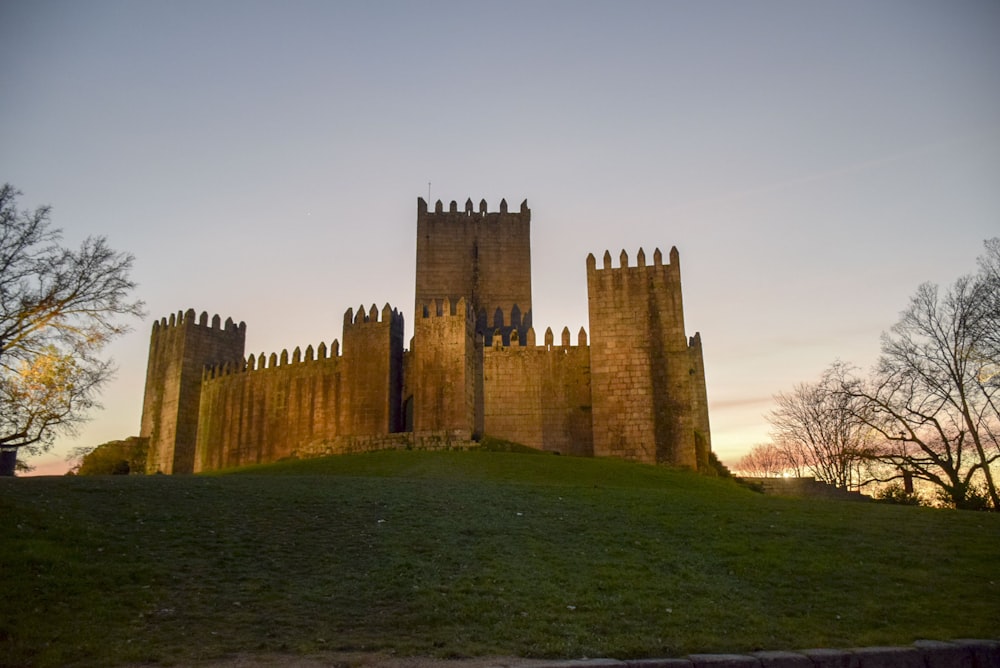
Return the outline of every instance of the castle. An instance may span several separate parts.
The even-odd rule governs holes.
[[[245,325],[188,310],[153,323],[140,435],[149,439],[147,472],[189,473],[282,459],[398,447],[429,448],[465,447],[487,435],[562,454],[610,457],[706,469],[711,449],[701,335],[685,336],[678,251],[673,247],[666,262],[657,248],[650,263],[640,248],[633,265],[623,250],[616,268],[606,251],[600,267],[592,253],[586,261],[591,343],[582,327],[574,341],[565,327],[558,342],[549,328],[539,342],[531,321],[530,211],[526,201],[514,212],[502,201],[497,212],[489,212],[484,199],[476,212],[470,198],[461,211],[453,200],[447,212],[438,200],[432,212],[421,197],[417,203],[416,276],[413,337],[404,349],[404,315],[389,306],[345,312],[341,343],[245,357]]]

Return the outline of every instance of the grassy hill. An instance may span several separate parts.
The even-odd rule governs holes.
[[[48,665],[183,662],[247,652],[385,651],[442,656],[493,654],[547,657],[613,656],[618,658],[769,649],[908,643],[918,638],[997,637],[1000,614],[1000,515],[838,502],[783,499],[758,495],[730,481],[619,461],[489,452],[421,452],[393,451],[254,467],[214,476],[0,479],[0,664]]]

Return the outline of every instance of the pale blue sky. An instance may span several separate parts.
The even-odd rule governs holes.
[[[112,348],[121,372],[104,394],[105,407],[76,439],[63,439],[48,461],[61,462],[69,448],[137,434],[151,320],[189,307],[247,321],[248,352],[273,351],[340,338],[343,311],[352,306],[389,303],[412,315],[416,197],[450,200],[528,201],[533,211],[533,300],[536,326],[587,326],[585,255],[679,247],[688,333],[703,333],[715,450],[729,462],[766,437],[770,396],[816,376],[837,357],[867,367],[877,356],[879,339],[921,281],[949,282],[972,269],[984,238],[1000,235],[1000,2],[989,1],[478,2],[0,1],[0,179],[21,188],[23,207],[49,203],[69,242],[97,233],[136,255],[135,276],[151,316]]]

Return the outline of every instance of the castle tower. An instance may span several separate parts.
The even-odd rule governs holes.
[[[386,303],[380,315],[374,304],[367,313],[362,306],[355,315],[350,308],[345,312],[343,330],[343,346],[344,409],[340,433],[354,436],[387,434],[402,431],[401,400],[404,327],[403,316]]]
[[[203,312],[196,323],[196,312],[192,309],[154,322],[151,337],[140,436],[149,438],[147,473],[193,473],[203,371],[205,366],[229,363],[242,365],[245,345],[245,323],[235,324],[228,318],[223,326],[217,314],[209,326],[207,313]]]
[[[413,433],[417,440],[429,439],[466,441],[480,437],[483,425],[483,362],[482,339],[476,334],[474,312],[463,297],[454,302],[446,298],[420,306],[414,325],[414,339],[409,368],[413,375]]]
[[[448,297],[453,305],[463,298],[477,316],[477,330],[491,341],[495,329],[501,330],[505,345],[509,343],[510,331],[517,329],[522,339],[531,325],[530,211],[525,200],[518,211],[508,211],[506,200],[501,201],[498,212],[488,212],[485,200],[481,201],[476,211],[470,198],[461,212],[454,200],[446,212],[441,201],[437,201],[433,212],[429,211],[427,202],[418,197],[415,306],[417,319],[423,305]]]
[[[588,302],[591,333],[591,381],[593,405],[594,454],[695,468],[706,461],[709,444],[707,409],[700,337],[696,334],[690,345],[684,330],[679,255],[675,247],[670,253],[670,264],[664,264],[659,249],[655,251],[652,265],[647,265],[644,252],[640,248],[634,266],[629,266],[628,255],[622,251],[618,268],[612,268],[611,253],[605,252],[601,269],[592,254],[587,257]]]

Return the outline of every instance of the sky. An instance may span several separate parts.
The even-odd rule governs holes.
[[[413,318],[416,198],[517,204],[526,198],[532,213],[533,316],[537,330],[587,327],[585,256],[679,248],[687,333],[703,337],[714,451],[730,465],[755,444],[766,440],[773,395],[813,380],[837,358],[867,368],[878,358],[879,342],[922,281],[946,284],[973,270],[984,239],[1000,235],[1000,4],[994,0],[870,0],[422,2],[200,0],[0,0],[0,179],[22,190],[21,208],[52,205],[52,221],[71,246],[94,234],[135,256],[133,275],[149,315],[108,349],[120,369],[89,424],[31,462],[39,473],[65,472],[72,449],[138,434],[152,320],[191,308],[247,322],[247,354],[339,340],[345,309],[389,303]]]

